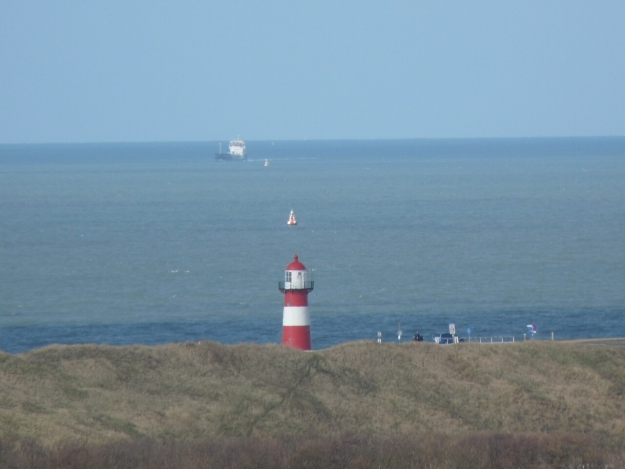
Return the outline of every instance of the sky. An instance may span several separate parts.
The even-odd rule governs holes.
[[[0,0],[0,143],[27,143],[205,141],[227,140],[239,136],[247,140],[464,138],[591,136],[625,136],[625,1],[525,0],[521,1],[267,0],[182,0],[178,1],[144,0]]]

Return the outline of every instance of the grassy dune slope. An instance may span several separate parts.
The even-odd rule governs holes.
[[[465,434],[477,431],[516,433],[544,432],[553,433],[571,432],[589,434],[618,445],[625,443],[625,347],[549,342],[530,342],[510,344],[438,346],[431,344],[405,344],[401,345],[355,342],[322,351],[305,353],[278,346],[199,344],[175,344],[157,347],[63,346],[54,346],[19,355],[0,354],[0,438],[6,440],[32,438],[47,444],[79,440],[97,443],[145,435],[158,438],[197,439],[211,436],[262,437],[289,435],[334,435],[350,431],[381,435]]]

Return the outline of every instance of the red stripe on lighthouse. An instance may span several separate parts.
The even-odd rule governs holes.
[[[302,306],[300,307],[308,306],[308,300],[307,302],[308,292],[305,290],[286,290],[285,295],[284,306]]]
[[[312,348],[310,326],[283,326],[282,344],[301,350],[311,350]]]

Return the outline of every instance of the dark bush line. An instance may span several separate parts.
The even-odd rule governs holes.
[[[523,435],[482,434],[458,437],[432,436],[421,438],[394,437],[388,438],[358,435],[344,435],[334,438],[232,439],[213,439],[202,442],[188,442],[172,440],[140,439],[100,445],[77,443],[46,450],[34,441],[0,442],[0,469],[58,469],[62,468],[119,469],[195,469],[204,468],[253,469],[257,468],[300,469],[436,468],[451,469],[542,469],[549,468],[586,469],[625,468],[623,450],[602,448],[595,439],[582,435]]]

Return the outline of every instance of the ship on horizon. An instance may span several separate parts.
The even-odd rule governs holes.
[[[215,156],[216,161],[242,161],[246,159],[246,146],[245,141],[237,137],[238,138],[229,142],[229,151],[226,153],[222,151],[220,142],[219,146],[219,152]]]

